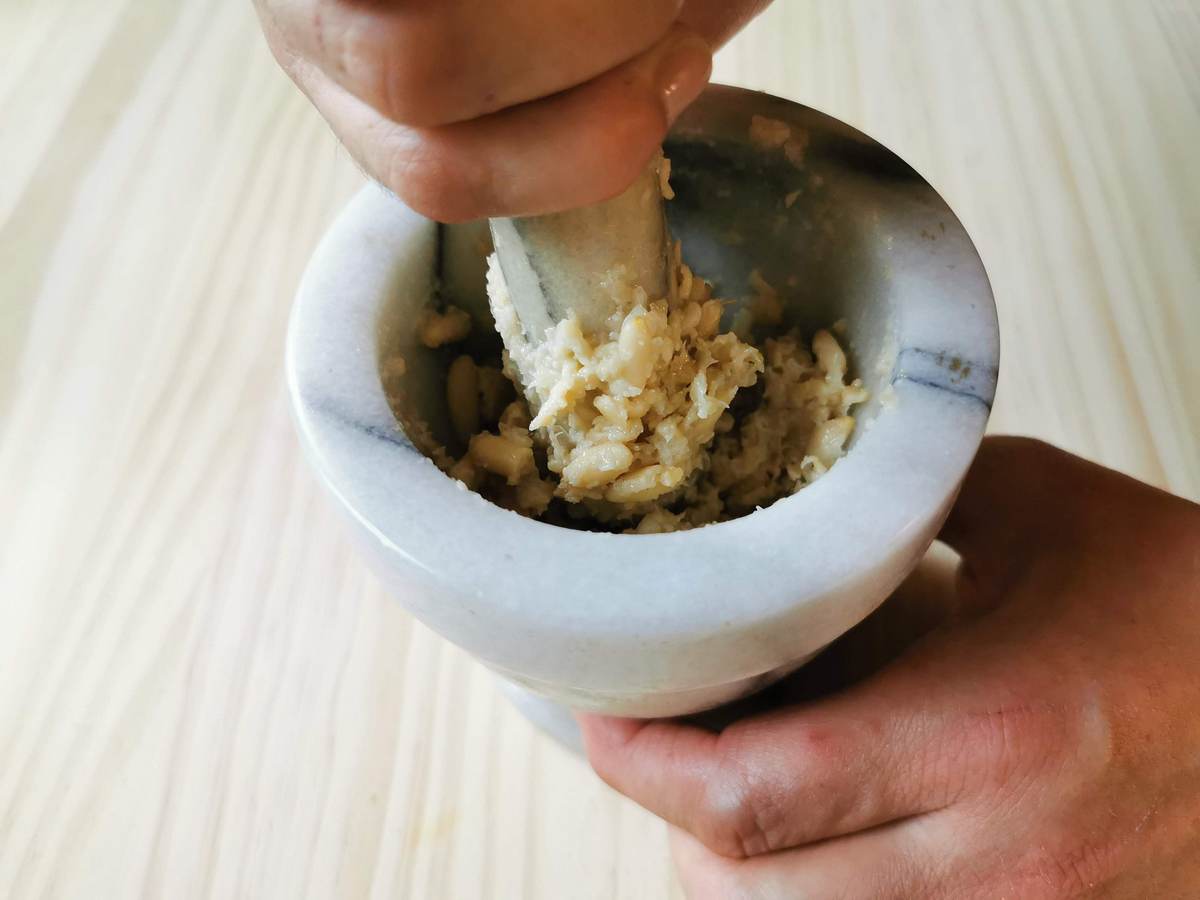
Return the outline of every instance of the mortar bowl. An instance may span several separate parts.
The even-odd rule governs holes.
[[[851,367],[871,391],[845,458],[799,493],[738,519],[678,534],[630,535],[575,530],[526,519],[492,504],[447,476],[421,451],[432,441],[453,445],[444,399],[446,370],[454,352],[422,347],[415,326],[435,292],[472,313],[479,346],[495,340],[483,287],[482,223],[446,226],[424,219],[377,185],[366,186],[335,222],[313,257],[298,293],[288,333],[287,376],[298,430],[309,461],[347,518],[357,543],[389,591],[426,625],[475,656],[509,683],[527,714],[564,736],[570,729],[565,708],[639,717],[675,716],[705,710],[745,696],[793,671],[874,610],[910,572],[935,538],[982,437],[995,388],[999,350],[995,307],[984,267],[964,228],[938,193],[899,157],[864,134],[818,111],[776,97],[714,85],[681,117],[665,145],[677,198],[667,206],[673,234],[683,242],[685,261],[727,298],[748,297],[754,269],[781,292],[787,318],[808,333],[844,318]],[[398,352],[407,363],[399,396],[382,368]]]

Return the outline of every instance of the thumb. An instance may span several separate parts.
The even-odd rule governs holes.
[[[986,586],[989,594],[1001,593],[1027,570],[1036,556],[1074,540],[1078,530],[1073,525],[1086,492],[1080,487],[1080,460],[1045,443],[1030,438],[986,437],[963,483],[960,494],[938,538],[960,554],[967,577],[979,586]]]
[[[715,49],[721,47],[770,4],[770,0],[688,0],[679,21],[701,33]]]

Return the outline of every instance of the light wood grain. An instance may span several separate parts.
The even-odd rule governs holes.
[[[599,785],[583,766],[535,733],[506,706],[481,668],[407,618],[367,574],[297,453],[280,378],[287,307],[308,253],[362,177],[265,52],[247,2],[198,0],[8,0],[0,5],[0,847],[0,897],[172,897],[655,898],[673,895],[663,827]],[[994,428],[1038,435],[1189,497],[1200,496],[1200,11],[1196,0],[777,1],[718,61],[716,78],[794,97],[855,124],[897,150],[946,194],[975,239],[995,285],[1005,354]]]

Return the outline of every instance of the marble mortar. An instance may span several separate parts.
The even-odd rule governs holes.
[[[419,449],[418,419],[452,447],[442,393],[450,351],[422,348],[413,327],[436,290],[473,313],[476,350],[495,340],[483,292],[482,225],[443,226],[421,217],[378,186],[366,186],[337,219],[312,258],[295,301],[288,338],[287,373],[296,422],[308,459],[350,522],[353,536],[389,591],[426,625],[471,653],[506,681],[510,695],[531,719],[569,742],[574,740],[568,708],[639,717],[673,716],[705,710],[745,696],[795,670],[877,607],[916,565],[936,535],[983,435],[995,387],[999,351],[995,309],[985,270],[965,230],[936,191],[896,155],[851,127],[807,107],[759,93],[713,85],[679,121],[666,144],[677,199],[668,205],[671,225],[689,264],[728,298],[747,298],[753,268],[782,291],[790,320],[810,331],[845,318],[852,367],[871,389],[847,456],[815,484],[747,517],[689,532],[639,536],[575,531],[522,518],[491,504],[443,474]],[[399,392],[380,370],[395,351],[408,363]],[[754,115],[788,124],[788,131],[761,122],[750,140]]]

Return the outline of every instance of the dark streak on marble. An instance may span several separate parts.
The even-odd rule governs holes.
[[[417,449],[400,428],[397,423],[393,429],[385,429],[353,419],[325,398],[315,399],[308,397],[303,401],[309,410],[352,430],[406,451],[421,455]]]
[[[977,401],[990,411],[992,407],[992,402],[969,390],[953,387],[945,383],[906,375],[902,373],[893,378],[892,384],[902,381],[928,387],[948,393],[953,395],[970,399]]]
[[[900,353],[892,383],[906,381],[978,401],[987,409],[991,410],[997,373],[996,367],[982,365],[945,350],[936,351],[919,348],[906,348]]]

